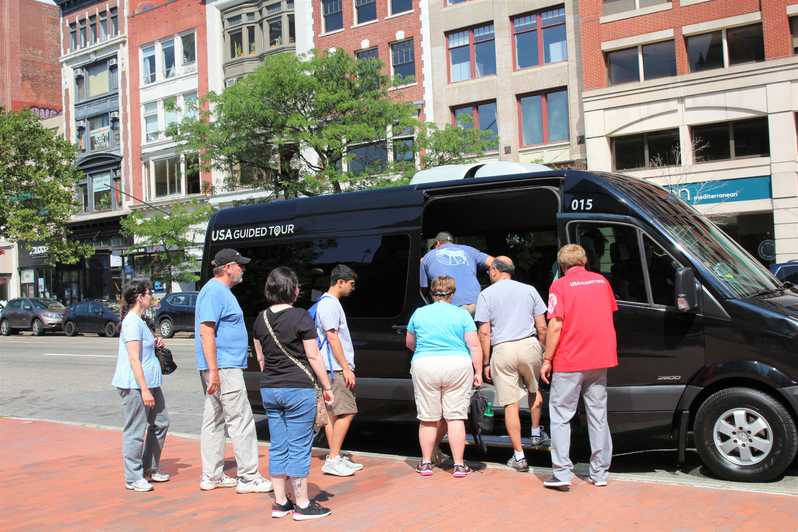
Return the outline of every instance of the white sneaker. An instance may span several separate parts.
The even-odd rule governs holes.
[[[200,489],[204,491],[209,491],[220,487],[225,488],[236,487],[238,483],[236,479],[225,475],[223,475],[221,480],[215,480],[206,478],[201,481],[200,485]]]
[[[258,493],[267,493],[272,491],[273,487],[271,481],[262,477],[259,477],[250,481],[239,481],[235,491],[239,494]]]
[[[131,490],[138,492],[147,492],[153,490],[153,486],[145,479],[142,478],[132,483],[126,483],[125,485],[126,489]]]
[[[352,461],[350,456],[345,455],[341,455],[341,458],[345,465],[349,467],[352,471],[356,472],[361,470],[365,467],[363,464]]]
[[[348,466],[346,462],[339,456],[334,459],[329,458],[329,456],[325,459],[325,463],[322,468],[322,472],[326,474],[343,477],[346,477],[354,475],[354,470]]]
[[[151,482],[155,482],[157,483],[162,482],[166,482],[170,480],[170,475],[159,471],[150,472],[145,474],[145,478]]]
[[[592,484],[597,487],[606,487],[608,484],[607,480],[598,480],[591,478],[593,477],[588,477],[588,482]]]

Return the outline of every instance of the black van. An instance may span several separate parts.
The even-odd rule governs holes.
[[[415,412],[409,369],[411,356],[404,346],[404,329],[413,310],[425,303],[419,289],[419,265],[430,238],[442,230],[492,255],[509,255],[517,265],[516,279],[535,285],[544,298],[556,272],[556,251],[567,242],[583,244],[589,255],[589,268],[606,276],[616,291],[619,309],[615,316],[620,365],[609,373],[609,412],[616,449],[678,447],[681,459],[691,435],[703,462],[719,477],[742,481],[766,481],[780,476],[794,460],[798,441],[798,290],[775,279],[763,266],[696,210],[656,185],[623,175],[567,170],[471,178],[474,172],[445,181],[228,208],[218,211],[209,222],[204,250],[203,281],[211,276],[210,260],[219,249],[232,246],[251,259],[242,283],[233,289],[250,324],[264,307],[263,288],[266,275],[274,266],[287,265],[297,270],[303,290],[297,305],[308,307],[326,288],[330,268],[339,262],[352,266],[359,275],[357,292],[344,303],[356,351],[360,417],[393,422],[414,421]],[[252,404],[259,409],[257,362],[251,355],[247,380]],[[507,441],[498,434],[493,441]]]

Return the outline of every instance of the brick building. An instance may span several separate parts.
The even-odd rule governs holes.
[[[763,263],[798,258],[798,190],[796,120],[798,108],[798,46],[798,1],[794,0],[580,0],[585,126],[588,166],[594,170],[619,171],[665,185],[714,220]]]
[[[59,36],[59,10],[53,3],[37,0],[4,0],[0,5],[0,107],[11,110],[31,109],[45,119],[61,112],[62,102],[60,84],[61,77],[58,61],[60,55]],[[37,31],[28,31],[35,27]]]

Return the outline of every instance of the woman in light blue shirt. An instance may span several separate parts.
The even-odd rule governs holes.
[[[151,482],[167,482],[170,476],[159,471],[159,462],[169,425],[169,420],[161,387],[162,381],[161,367],[154,350],[164,344],[161,338],[155,339],[141,316],[153,302],[151,284],[147,280],[132,281],[123,293],[122,310],[124,318],[121,323],[116,368],[112,383],[118,390],[122,401],[123,425],[123,456],[125,483],[127,489],[141,492],[153,490]]]
[[[454,462],[454,478],[466,477],[471,471],[463,460],[465,444],[465,428],[472,388],[482,385],[482,353],[474,321],[468,311],[451,303],[456,287],[455,278],[440,275],[431,282],[430,290],[434,303],[416,310],[408,323],[406,341],[407,348],[414,352],[411,364],[411,370],[419,427],[419,440],[422,452],[422,461],[417,468],[417,472],[424,477],[432,474],[432,455],[439,441],[438,432],[445,419]]]

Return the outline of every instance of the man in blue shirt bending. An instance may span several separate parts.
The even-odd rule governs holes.
[[[473,317],[475,312],[477,299],[481,289],[477,277],[478,268],[488,269],[493,261],[493,257],[470,246],[454,244],[452,234],[444,231],[437,234],[433,247],[422,259],[420,267],[420,288],[427,288],[431,280],[440,276],[449,276],[455,279],[457,289],[453,297],[452,304],[462,307],[468,311]]]
[[[271,482],[259,474],[256,430],[242,372],[247,366],[248,338],[242,310],[230,288],[242,281],[245,265],[251,261],[233,249],[223,249],[216,254],[212,262],[214,277],[205,284],[197,298],[195,313],[195,346],[197,365],[206,388],[201,434],[202,475],[200,489],[206,491],[221,487],[236,487],[237,493],[264,493],[272,490]],[[223,471],[225,439],[225,427],[233,442],[238,472],[238,479],[225,476]]]

